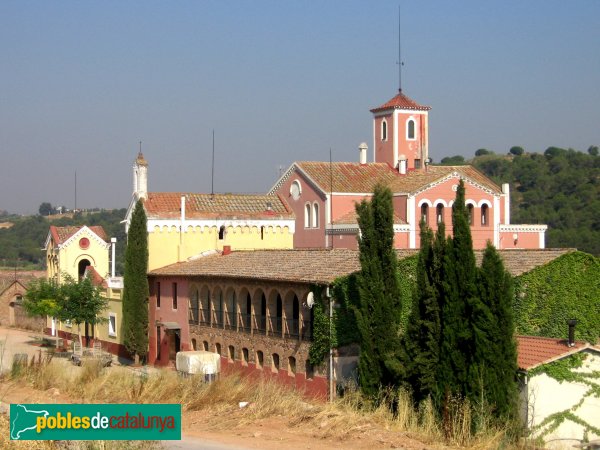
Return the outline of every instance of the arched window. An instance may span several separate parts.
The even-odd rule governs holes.
[[[486,227],[489,223],[489,208],[487,204],[483,204],[481,207],[481,225]]]
[[[216,343],[215,346],[215,352],[220,355],[221,355],[221,345],[220,343]]]
[[[313,205],[312,225],[314,228],[318,228],[319,226],[319,207],[318,203],[315,202]]]
[[[233,345],[229,345],[228,348],[228,359],[231,363],[232,362],[235,360],[235,348]]]
[[[474,224],[474,207],[472,204],[468,204],[467,207],[469,220],[469,224],[472,225]]]
[[[197,350],[197,344],[196,339],[192,339],[191,342],[191,346],[193,351]]]
[[[204,351],[208,351],[209,349],[209,343],[207,341],[203,341],[203,349]]]
[[[264,356],[263,352],[259,350],[259,351],[256,352],[256,367],[260,369],[263,368],[264,362]]]
[[[427,203],[425,203],[421,205],[421,221],[425,222],[426,226],[427,225],[429,224],[428,220],[429,216],[429,207]]]
[[[409,119],[407,122],[407,139],[412,140],[416,139],[415,138],[415,123],[414,119]]]
[[[387,139],[387,123],[385,119],[381,121],[381,139],[382,141],[386,141]]]
[[[296,373],[296,360],[293,356],[289,356],[291,357],[288,357],[288,371],[289,375],[295,375]]]
[[[280,364],[280,359],[278,354],[277,353],[273,353],[272,356],[272,369],[275,373],[276,372],[279,370]]]
[[[221,226],[219,230],[219,235],[218,239],[221,240],[223,240],[225,235],[225,226]]]
[[[281,335],[282,327],[282,314],[283,310],[282,301],[281,295],[277,294],[276,303],[276,315],[275,320],[273,326],[274,326],[274,330],[273,330],[275,334]]]
[[[440,203],[436,206],[436,219],[438,224],[444,222],[444,205]]]
[[[78,276],[80,280],[84,277],[86,269],[91,265],[90,261],[87,259],[82,259],[78,264]]]
[[[304,225],[305,228],[310,228],[311,224],[311,206],[308,202],[305,206]]]
[[[200,310],[199,303],[199,294],[197,288],[193,288],[190,296],[189,303],[189,324],[199,324],[199,314]]]

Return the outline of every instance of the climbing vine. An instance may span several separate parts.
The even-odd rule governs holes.
[[[311,365],[316,366],[320,365],[325,359],[329,352],[331,347],[337,345],[334,339],[332,339],[335,334],[333,324],[330,330],[330,322],[328,314],[328,306],[322,297],[323,287],[316,285],[312,285],[311,290],[314,296],[315,302],[312,307],[313,315],[313,320],[312,341],[309,348],[309,361]]]
[[[568,420],[578,424],[584,428],[585,432],[592,432],[596,434],[600,434],[600,428],[589,423],[575,414],[575,411],[582,406],[586,398],[591,396],[600,397],[600,371],[584,372],[580,372],[576,370],[581,368],[588,355],[585,353],[577,353],[565,358],[538,367],[528,372],[530,378],[543,373],[559,382],[573,382],[587,385],[588,389],[582,396],[578,403],[567,409],[552,414],[548,416],[539,424],[532,429],[533,432],[543,430],[537,437],[542,438],[557,429],[564,421]]]
[[[576,338],[595,343],[600,336],[600,270],[600,259],[582,252],[570,252],[545,265],[536,268],[520,276],[515,279],[515,324],[519,334],[553,337],[566,337],[567,333],[566,320],[573,318],[577,319]]]

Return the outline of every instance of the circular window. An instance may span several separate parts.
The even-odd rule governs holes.
[[[89,248],[90,243],[89,239],[84,237],[79,240],[79,245],[81,249],[85,249]]]
[[[295,200],[299,200],[301,193],[301,187],[299,181],[296,180],[291,184],[290,189],[290,193],[291,197]]]

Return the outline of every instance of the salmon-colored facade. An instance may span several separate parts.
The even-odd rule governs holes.
[[[490,242],[499,249],[544,249],[546,225],[516,225],[510,223],[510,189],[507,183],[500,187],[472,166],[434,166],[430,164],[428,144],[428,106],[419,105],[401,92],[382,106],[373,109],[373,162],[365,163],[364,151],[368,151],[366,143],[360,145],[360,162],[295,162],[271,189],[270,194],[278,194],[286,199],[296,215],[296,225],[294,237],[294,248],[308,248],[319,247],[356,249],[359,231],[354,206],[363,199],[370,198],[377,182],[387,185],[393,193],[395,248],[419,248],[419,223],[423,218],[431,229],[437,230],[439,221],[444,221],[448,235],[452,234],[451,210],[459,180],[463,180],[466,190],[465,200],[469,211],[474,249],[482,249]],[[319,211],[318,227],[312,226],[310,214]]]

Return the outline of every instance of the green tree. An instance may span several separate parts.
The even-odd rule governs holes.
[[[477,270],[473,251],[468,212],[465,203],[465,188],[462,179],[459,183],[452,209],[453,237],[449,238],[443,265],[444,277],[442,281],[442,328],[440,350],[440,360],[438,378],[438,390],[445,398],[446,403],[451,396],[468,397],[471,393],[469,388],[471,356],[474,350],[473,332],[471,326],[471,312],[478,302],[477,293]]]
[[[53,213],[54,209],[51,204],[47,202],[43,202],[39,207],[39,214],[43,216],[47,216]]]
[[[476,324],[479,332],[484,333],[487,337],[485,347],[477,346],[475,356],[483,370],[482,374],[483,386],[486,400],[493,409],[496,416],[503,418],[516,418],[517,388],[515,375],[517,370],[517,358],[516,343],[514,338],[515,330],[513,315],[513,307],[514,293],[512,276],[506,271],[500,255],[489,241],[484,253],[482,263],[479,273],[479,289],[482,303],[489,313],[488,317]]]
[[[147,220],[142,201],[138,200],[133,212],[128,234],[125,256],[124,288],[123,299],[123,322],[124,344],[127,349],[134,357],[135,363],[139,364],[140,357],[145,357],[148,350],[148,309],[147,302],[149,291],[147,278],[148,258]]]
[[[513,155],[518,156],[522,155],[524,153],[524,149],[522,147],[518,146],[514,146],[510,148],[509,153]]]
[[[460,155],[454,155],[456,156],[442,158],[440,162],[443,165],[462,165],[466,164],[464,157]]]
[[[481,148],[475,151],[475,156],[482,156],[491,154],[492,152],[484,148]]]
[[[79,338],[79,342],[82,346],[81,324],[88,324],[93,327],[97,324],[107,322],[107,318],[100,314],[108,308],[108,300],[101,293],[100,287],[94,286],[89,277],[84,277],[77,281],[67,275],[60,286],[61,295],[59,304],[60,308],[58,314],[59,319],[63,321],[68,320],[77,325]],[[86,325],[86,345],[88,341],[87,328]]]
[[[439,358],[439,349],[441,328],[438,285],[436,266],[440,256],[438,252],[444,246],[434,246],[432,231],[421,221],[421,242],[416,271],[416,282],[412,308],[402,342],[403,346],[402,361],[405,368],[404,381],[412,391],[414,400],[417,404],[429,397],[437,398],[437,379],[436,375]],[[440,223],[440,228],[444,229],[444,224]],[[441,241],[445,239],[443,230]]]
[[[24,299],[23,306],[26,312],[30,316],[41,317],[45,318],[49,316],[52,317],[58,317],[60,313],[60,308],[62,304],[62,293],[56,282],[44,278],[32,281],[28,288]],[[43,337],[45,325],[44,323],[40,332]]]
[[[364,393],[375,398],[381,386],[391,386],[397,384],[403,371],[399,361],[400,351],[399,339],[401,310],[402,306],[397,275],[397,259],[393,244],[394,239],[392,194],[388,187],[377,185],[370,203],[364,200],[356,206],[360,231],[359,245],[361,269],[357,276],[357,282],[359,294],[359,305],[354,309],[358,330],[360,335],[361,353],[359,361],[359,383]]]

